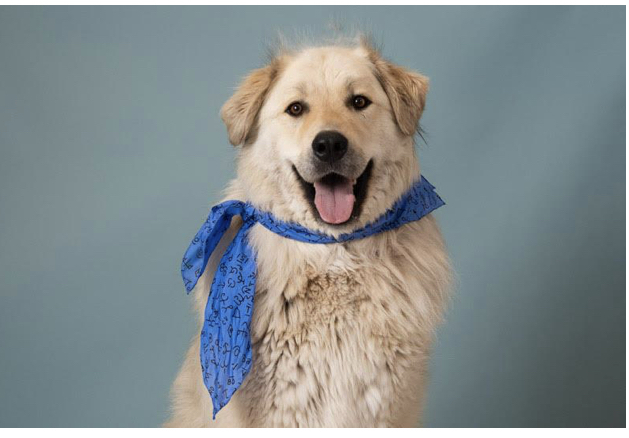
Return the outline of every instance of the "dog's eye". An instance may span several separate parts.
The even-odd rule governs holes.
[[[300,102],[292,102],[287,108],[285,112],[294,117],[298,117],[302,114],[304,109],[304,105]]]
[[[353,96],[351,99],[351,104],[354,109],[358,110],[362,110],[368,107],[371,103],[371,101],[367,98],[366,97],[361,95],[356,95],[358,96]]]

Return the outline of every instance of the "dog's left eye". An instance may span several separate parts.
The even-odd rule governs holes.
[[[351,104],[354,109],[358,110],[362,110],[368,107],[371,103],[371,102],[367,97],[360,95],[356,95],[358,96],[353,96],[351,99]]]
[[[303,113],[304,109],[304,105],[300,102],[293,102],[286,108],[285,112],[294,117],[298,117],[299,116]]]

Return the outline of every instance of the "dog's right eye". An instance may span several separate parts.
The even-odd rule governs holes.
[[[371,103],[371,101],[366,97],[362,95],[356,95],[358,96],[353,96],[351,99],[351,105],[354,109],[359,111],[363,110],[368,107]]]
[[[298,117],[302,114],[304,109],[304,105],[300,102],[294,102],[289,105],[285,111],[285,112],[294,117]]]

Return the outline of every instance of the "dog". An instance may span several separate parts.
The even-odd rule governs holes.
[[[249,239],[257,254],[258,275],[253,315],[250,328],[253,361],[249,375],[225,408],[212,419],[212,402],[203,381],[199,355],[199,335],[194,338],[172,389],[172,415],[165,427],[413,427],[420,422],[428,359],[434,334],[448,301],[451,273],[445,245],[434,216],[429,215],[396,229],[349,242],[325,245],[306,243],[282,237],[257,224],[250,230]],[[284,221],[335,236],[361,228],[381,216],[421,175],[414,146],[429,84],[428,78],[387,61],[365,38],[354,43],[323,45],[281,51],[265,66],[250,73],[220,111],[231,143],[238,147],[237,176],[227,187],[225,199],[246,201]],[[200,323],[217,263],[242,223],[237,217],[215,251],[193,293]]]

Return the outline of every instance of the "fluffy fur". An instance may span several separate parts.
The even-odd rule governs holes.
[[[258,225],[251,230],[250,240],[258,254],[258,278],[251,332],[254,362],[250,374],[229,403],[213,422],[211,401],[201,377],[198,335],[194,338],[172,390],[173,412],[168,427],[306,426],[342,427],[415,426],[420,418],[428,357],[435,329],[441,319],[449,290],[449,262],[436,220],[430,216],[385,233],[342,244],[318,245],[303,243],[278,236]],[[420,175],[413,139],[423,110],[428,86],[427,78],[385,61],[372,47],[364,43],[353,46],[326,46],[279,54],[269,65],[251,73],[221,111],[232,144],[240,145],[237,177],[229,186],[225,198],[249,201],[261,209],[271,211],[276,217],[334,235],[355,229],[377,218],[403,194]],[[310,143],[316,134],[325,129],[337,129],[349,139],[356,174],[372,159],[373,170],[360,216],[344,225],[331,226],[321,221],[305,198],[292,166],[309,182],[314,178]],[[236,219],[214,253],[194,292],[200,325],[210,285],[218,260],[240,224]],[[360,114],[346,107],[347,95],[366,95],[374,103]],[[285,113],[286,106],[297,99],[308,103],[308,112],[296,120]]]

